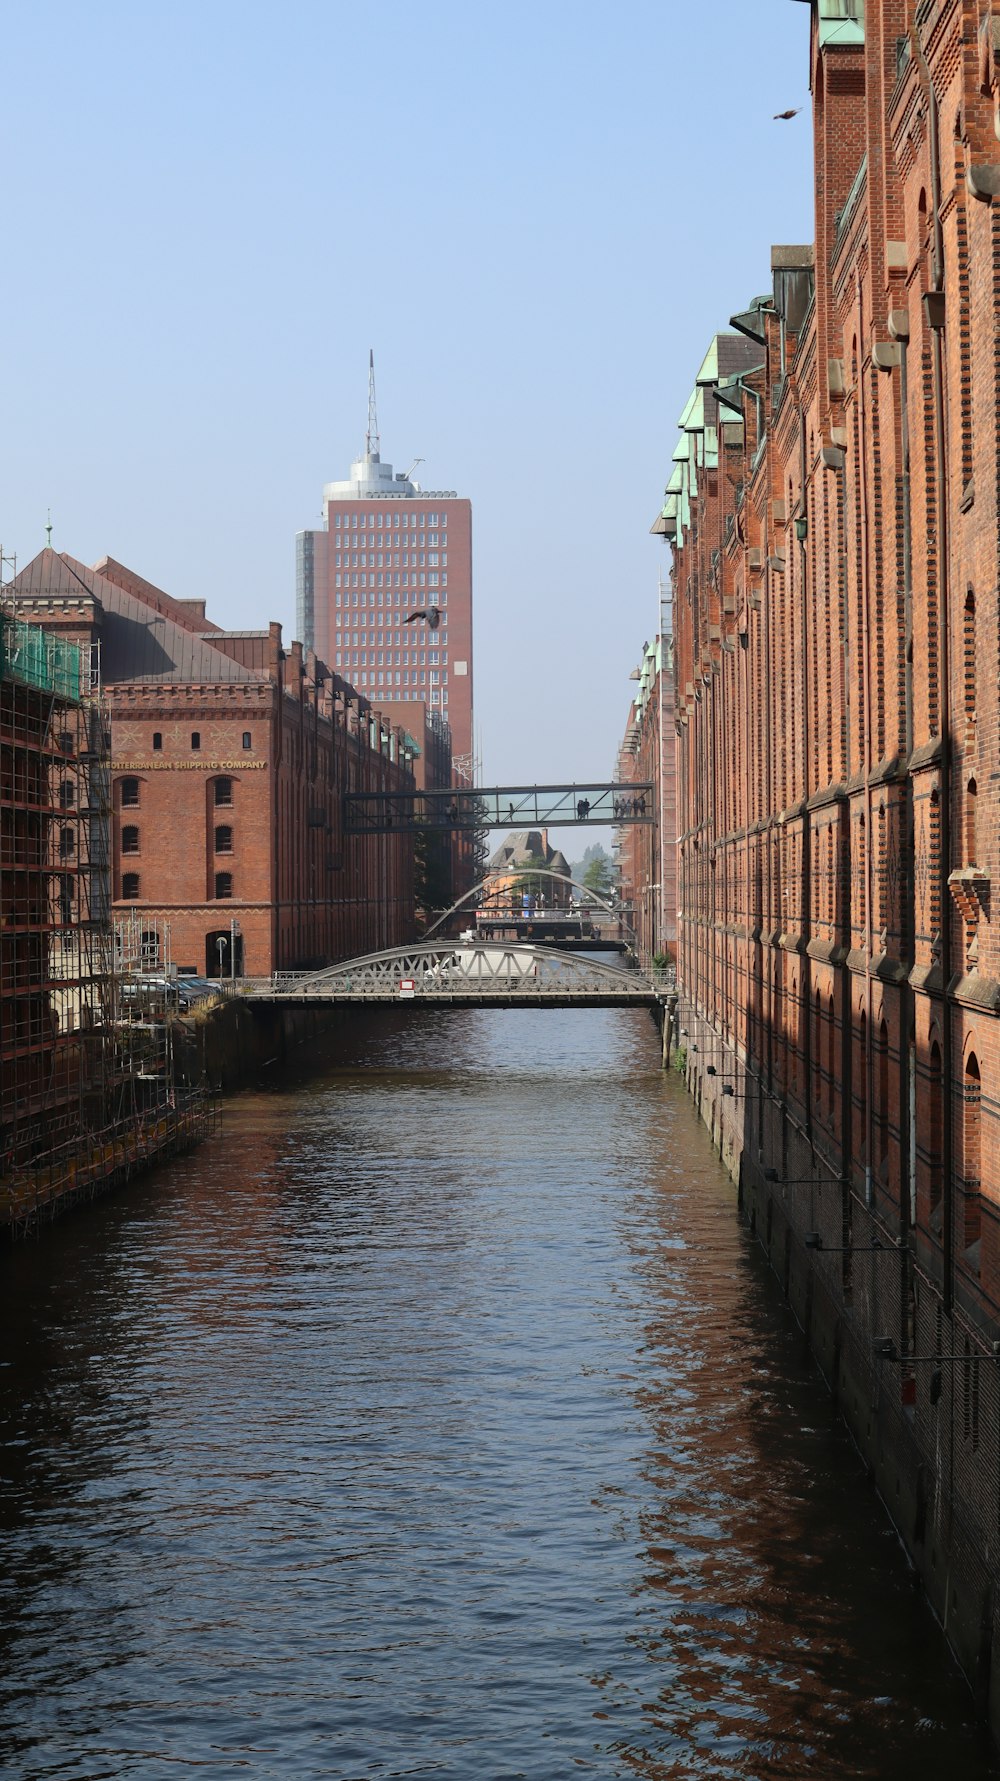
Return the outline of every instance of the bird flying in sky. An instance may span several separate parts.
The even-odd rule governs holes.
[[[403,623],[408,624],[421,619],[426,622],[430,630],[436,630],[440,623],[440,613],[438,609],[433,608],[416,610],[408,615]]]
[[[775,115],[773,121],[784,120],[788,120],[798,115],[802,108],[798,107],[785,110]]]

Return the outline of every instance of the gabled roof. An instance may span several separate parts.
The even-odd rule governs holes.
[[[102,681],[109,686],[126,682],[196,684],[209,685],[267,680],[266,669],[248,669],[208,641],[69,556],[46,548],[20,572],[10,588],[14,600],[35,603],[53,599],[78,599],[84,594],[98,602]]]
[[[93,572],[151,606],[155,610],[172,619],[184,628],[200,633],[217,632],[223,628],[206,618],[203,600],[178,600],[108,555],[93,566]]]

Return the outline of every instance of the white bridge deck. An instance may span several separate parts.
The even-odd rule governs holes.
[[[277,975],[268,979],[244,979],[240,987],[245,995],[257,1001],[364,1004],[399,1002],[461,1006],[655,1006],[665,1001],[674,989],[674,972],[643,972],[548,948],[523,944],[439,942],[365,955],[315,972]]]

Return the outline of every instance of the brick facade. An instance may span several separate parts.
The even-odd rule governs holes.
[[[814,245],[772,251],[772,288],[732,320],[750,353],[740,370],[723,371],[724,336],[714,342],[685,415],[662,518],[673,549],[677,716],[681,1017],[693,1091],[867,1456],[965,1667],[1000,1724],[993,1570],[1000,1514],[1000,1144],[1000,936],[992,924],[991,877],[1000,871],[998,525],[1000,478],[1000,27],[987,0],[869,0],[863,20],[831,21],[814,3],[810,46],[816,201]]]
[[[616,777],[621,784],[651,783],[652,826],[623,824],[616,832],[615,842],[622,908],[644,958],[675,953],[677,930],[676,885],[676,785],[674,735],[674,671],[672,638],[666,633],[645,647],[638,671],[639,685],[631,709],[617,764]]]
[[[414,932],[412,842],[401,836],[345,837],[342,825],[343,795],[350,791],[406,791],[415,783],[402,731],[297,642],[285,651],[278,623],[261,632],[225,632],[207,621],[201,602],[178,602],[106,558],[97,571],[46,550],[20,573],[11,589],[18,613],[89,649],[105,688],[112,734],[112,865],[115,914],[133,910],[169,927],[172,961],[210,974],[231,973],[234,935],[236,973],[257,976],[320,964],[404,941]]]

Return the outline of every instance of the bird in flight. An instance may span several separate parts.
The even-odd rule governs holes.
[[[438,609],[433,607],[429,609],[420,609],[409,614],[404,621],[405,625],[421,619],[426,622],[430,630],[436,630],[440,623],[440,613]]]
[[[774,115],[773,121],[785,120],[789,120],[799,114],[802,108],[791,108]]]

